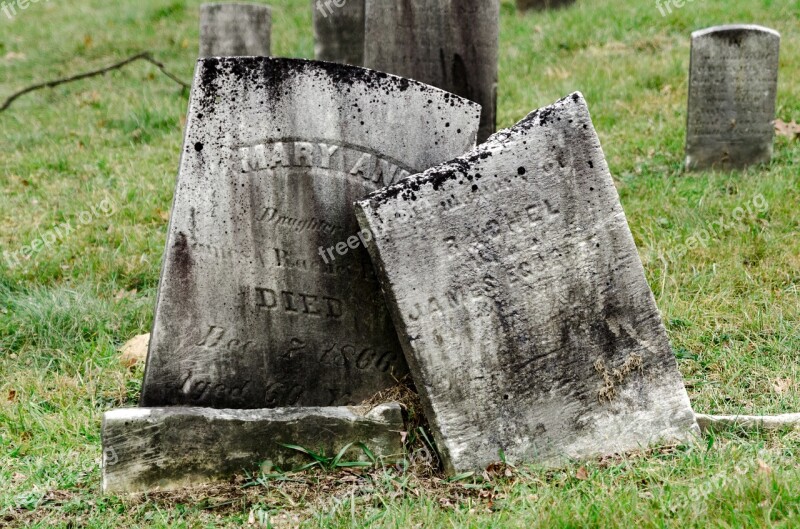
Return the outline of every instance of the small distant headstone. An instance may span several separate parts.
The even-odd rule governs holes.
[[[565,7],[574,4],[576,0],[517,0],[517,9],[522,12],[532,10],[544,10]]]
[[[373,232],[369,249],[380,275],[412,372],[448,473],[481,470],[504,454],[509,462],[563,463],[567,458],[584,458],[636,449],[658,441],[683,441],[699,433],[686,391],[582,94],[577,93],[531,114],[512,129],[501,131],[471,153],[371,195],[356,206],[360,224]]]
[[[400,1],[368,0],[366,4],[365,37],[365,66],[410,78],[438,87],[476,102],[483,107],[478,141],[482,142],[496,130],[496,114],[499,37],[499,0],[438,0]]]
[[[242,3],[216,3],[201,5],[200,18],[200,57],[267,56],[271,55],[271,10],[267,5]]]
[[[243,409],[300,406],[354,405],[395,384],[408,370],[366,249],[362,245],[352,204],[373,191],[467,151],[474,146],[480,109],[476,104],[421,83],[357,67],[300,60],[260,58],[211,58],[198,61],[187,119],[187,129],[169,230],[141,401],[143,407],[194,406]]]
[[[709,28],[692,34],[686,150],[686,167],[690,170],[743,168],[750,165],[769,161],[772,157],[779,60],[780,36],[775,30],[753,25],[729,25]]]
[[[364,30],[365,0],[312,0],[313,20],[315,35],[315,56],[317,60],[327,61],[360,66],[364,64]]]

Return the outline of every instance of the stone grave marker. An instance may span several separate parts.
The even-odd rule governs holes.
[[[404,425],[399,404],[384,404],[362,414],[357,410],[341,407],[246,410],[219,410],[187,407],[118,409],[105,413],[103,420],[103,491],[109,493],[135,493],[156,490],[172,490],[196,484],[228,479],[245,469],[254,470],[265,463],[285,471],[300,467],[310,461],[303,454],[281,445],[304,442],[304,447],[326,455],[336,454],[350,443],[362,442],[375,454],[386,457],[402,455],[403,446],[399,432]],[[344,461],[366,460],[366,453],[354,444],[345,454]]]
[[[543,10],[566,7],[575,3],[575,0],[516,0],[517,10],[523,12],[533,10]]]
[[[495,131],[498,70],[499,30],[499,0],[439,0],[399,1],[367,0],[365,15],[365,66],[410,78],[438,87],[476,102],[483,107],[478,141],[482,142]]]
[[[261,56],[269,56],[271,52],[271,10],[268,6],[260,4],[236,3],[214,3],[201,5],[200,16],[200,57]]]
[[[360,68],[329,63],[271,58],[211,58],[198,61],[187,119],[187,128],[170,224],[141,399],[144,407],[183,406],[247,409],[299,406],[332,406],[356,404],[391,386],[408,370],[366,249],[362,247],[352,204],[373,191],[460,154],[474,147],[480,109],[476,104],[418,82]]]
[[[364,30],[365,0],[312,0],[313,16],[313,22],[315,34],[315,59],[320,60],[360,66],[364,64]]]
[[[690,170],[743,168],[749,165],[770,161],[772,157],[779,59],[780,35],[775,30],[753,25],[729,25],[709,28],[692,34],[686,150],[686,167]]]
[[[584,458],[636,449],[658,441],[685,441],[699,432],[686,391],[582,94],[576,93],[551,106],[534,112],[511,129],[502,131],[470,153],[373,194],[356,206],[361,226],[371,230],[370,252],[379,274],[417,387],[448,473],[481,470],[504,454],[509,462],[561,463],[570,458]]]

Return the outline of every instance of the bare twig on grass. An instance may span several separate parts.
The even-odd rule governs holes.
[[[29,86],[9,96],[0,107],[0,112],[7,110],[16,99],[28,93],[45,88],[52,88],[64,84],[88,78],[106,74],[111,71],[119,69],[127,65],[137,61],[142,60],[150,63],[157,67],[165,75],[185,89],[190,89],[190,85],[184,82],[167,70],[164,64],[154,59],[149,52],[143,52],[132,56],[122,61],[104,68],[71,76]]]

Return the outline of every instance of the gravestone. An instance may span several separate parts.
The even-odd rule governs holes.
[[[220,4],[201,4],[200,17],[200,57],[263,56],[269,56],[271,52],[271,10],[268,6],[259,4],[236,3]]]
[[[482,106],[481,124],[478,139],[481,143],[495,131],[498,69],[499,31],[499,0],[438,0],[400,1],[368,0],[366,4],[365,23],[365,66],[410,78],[438,87],[476,102]]]
[[[320,60],[360,66],[364,64],[364,28],[365,0],[312,0],[313,16],[313,22],[315,34],[315,59]]]
[[[228,479],[243,470],[256,471],[265,464],[287,471],[310,463],[308,456],[282,445],[304,442],[304,447],[320,454],[335,455],[352,443],[362,442],[374,453],[385,457],[402,455],[402,441],[399,432],[403,424],[401,409],[398,404],[385,404],[365,413],[349,408],[296,408],[257,410],[219,410],[189,407],[120,409],[107,412],[103,419],[103,491],[109,493],[135,493],[156,490],[172,490],[196,484]],[[342,461],[363,461],[369,456],[354,443],[344,454]]]
[[[247,409],[299,406],[335,406],[356,404],[391,386],[408,370],[367,252],[360,243],[352,204],[371,192],[469,150],[474,145],[480,109],[478,105],[421,83],[351,66],[300,60],[260,58],[211,58],[198,61],[187,119],[187,129],[168,235],[141,400],[145,407],[182,406]]]
[[[773,30],[753,25],[730,25],[709,28],[692,34],[686,150],[686,167],[690,170],[743,168],[749,165],[770,161],[772,156],[779,59],[780,35]]]
[[[699,432],[694,415],[583,96],[577,92],[551,106],[532,113],[513,128],[498,133],[472,152],[372,195],[356,206],[361,226],[371,230],[370,252],[379,272],[411,370],[448,473],[481,470],[504,454],[510,464],[533,461],[553,466],[572,458],[584,458],[636,449],[658,441],[685,441]]]
[[[531,10],[545,10],[555,8],[560,8],[569,6],[575,3],[575,0],[517,0],[516,3],[518,10],[523,12]]]

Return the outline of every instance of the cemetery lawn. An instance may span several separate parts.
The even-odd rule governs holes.
[[[495,470],[486,480],[471,476],[449,484],[421,467],[405,474],[388,467],[361,473],[326,472],[266,477],[245,487],[245,481],[178,494],[130,498],[100,496],[100,420],[104,410],[137,404],[142,372],[120,366],[118,347],[130,338],[149,331],[181,143],[188,94],[150,64],[137,63],[107,75],[28,94],[0,116],[0,251],[14,253],[42,238],[55,240],[18,266],[0,261],[0,527],[221,527],[245,524],[322,527],[800,527],[800,432],[721,432],[689,445],[547,470],[534,467]],[[510,126],[529,112],[578,89],[585,94],[695,410],[715,414],[776,414],[800,411],[800,141],[777,137],[773,163],[740,173],[682,173],[690,31],[726,22],[753,22],[777,29],[783,35],[777,117],[786,122],[800,119],[800,3],[796,0],[697,0],[662,17],[653,0],[580,0],[573,9],[519,17],[511,0],[503,0],[499,114],[500,126]],[[0,14],[0,99],[27,85],[102,67],[147,49],[181,79],[190,81],[197,50],[199,0],[142,0],[122,2],[59,0],[32,3],[12,20]],[[308,0],[273,0],[273,53],[280,56],[309,57],[314,53]]]

